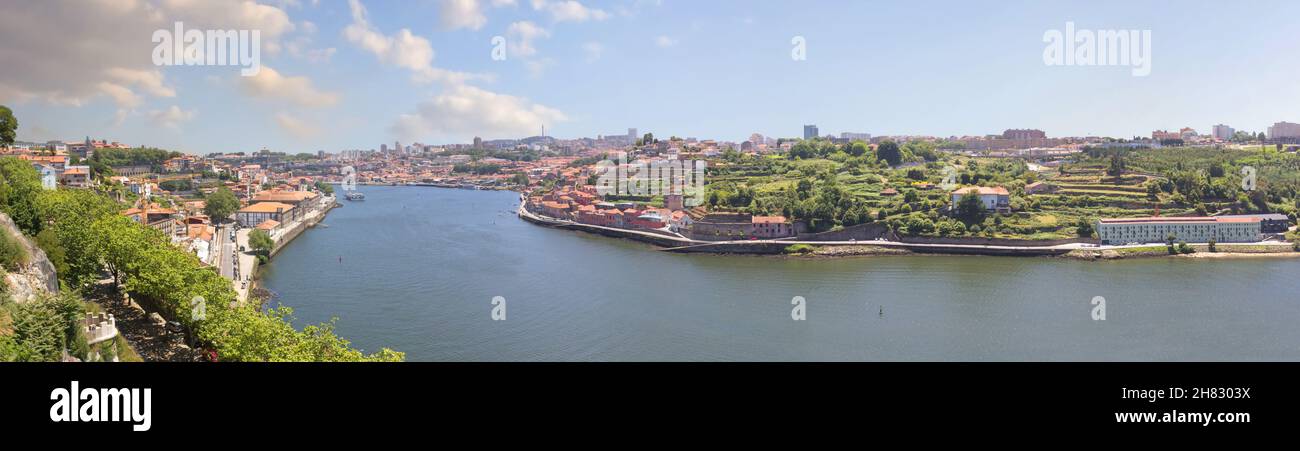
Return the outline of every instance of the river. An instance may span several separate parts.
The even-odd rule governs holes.
[[[276,302],[294,308],[298,327],[338,317],[337,332],[368,352],[387,346],[415,361],[823,361],[1215,361],[1300,360],[1300,259],[1144,259],[1098,262],[1036,257],[896,256],[813,259],[663,253],[646,244],[532,225],[514,217],[517,193],[430,188],[362,186],[367,199],[331,211],[324,224],[301,235],[264,268],[263,285],[277,294]],[[1093,297],[1105,298],[1105,320],[1094,320]],[[504,298],[505,320],[493,320],[494,297]],[[794,297],[802,297],[805,321],[792,320]]]

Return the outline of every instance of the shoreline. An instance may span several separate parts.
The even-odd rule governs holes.
[[[1159,252],[1136,252],[1122,248],[1111,249],[1015,246],[961,245],[942,245],[890,242],[832,242],[763,240],[708,242],[654,234],[650,232],[602,227],[545,217],[527,211],[525,207],[525,194],[521,193],[517,216],[523,220],[542,227],[579,231],[611,237],[645,242],[661,247],[658,251],[686,253],[705,253],[723,255],[754,255],[796,258],[834,258],[872,256],[922,255],[969,255],[1011,257],[1040,257],[1061,258],[1089,261],[1123,260],[1142,258],[1175,257],[1210,259],[1234,259],[1300,257],[1300,252],[1293,251],[1289,245],[1270,245],[1255,243],[1244,243],[1239,246],[1268,246],[1278,248],[1255,252],[1234,252],[1222,249],[1217,252],[1209,252],[1204,245],[1193,245],[1197,252],[1189,254],[1168,254],[1163,245],[1154,244],[1146,247],[1158,248]],[[797,245],[808,246],[807,251],[789,252],[786,248]],[[669,240],[678,246],[670,248]],[[1220,244],[1230,248],[1234,244]]]
[[[1197,252],[1190,254],[1167,254],[1162,243],[1152,243],[1149,247],[1160,247],[1158,252],[1136,252],[1128,248],[1068,248],[1045,246],[994,246],[974,244],[937,245],[931,244],[892,242],[837,242],[757,240],[708,242],[653,232],[603,227],[550,218],[529,212],[525,208],[527,193],[513,189],[496,188],[492,189],[473,189],[477,191],[513,191],[519,193],[519,205],[516,212],[517,217],[538,226],[586,233],[647,243],[659,247],[661,252],[702,253],[721,255],[749,255],[803,259],[917,255],[963,255],[1005,257],[1039,257],[1071,259],[1085,261],[1103,261],[1160,258],[1226,259],[1287,258],[1300,257],[1300,253],[1285,245],[1263,245],[1258,243],[1220,244],[1224,247],[1259,245],[1278,248],[1256,252],[1235,252],[1225,249],[1210,253],[1204,244],[1193,244]],[[426,184],[368,184],[372,186],[407,186],[467,190],[461,187]],[[787,247],[800,244],[810,246],[811,250],[804,252],[786,252]]]
[[[295,226],[294,230],[287,232],[282,241],[277,241],[273,249],[268,257],[268,265],[274,256],[308,230],[323,222],[329,212],[336,208],[341,208],[342,204],[338,203],[337,197],[331,196],[334,200],[318,214]],[[252,277],[244,294],[243,302],[247,302],[261,285],[263,266],[256,257],[253,261]]]

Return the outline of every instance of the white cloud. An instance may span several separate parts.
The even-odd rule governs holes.
[[[325,92],[318,90],[309,78],[298,76],[283,76],[277,71],[267,66],[263,66],[261,70],[256,76],[248,77],[239,77],[241,87],[244,93],[253,97],[281,99],[297,105],[309,107],[321,107],[332,106],[338,102],[339,97],[337,93]]]
[[[513,6],[517,6],[516,0],[490,0],[493,7]]]
[[[454,30],[463,28],[477,30],[481,28],[488,21],[477,0],[441,0],[439,10],[439,20],[442,30]]]
[[[662,35],[655,38],[655,45],[662,48],[666,48],[674,46],[679,42],[675,39],[668,36]]]
[[[149,112],[148,117],[155,124],[164,127],[174,129],[178,129],[180,124],[192,120],[197,113],[195,110],[184,110],[173,104],[170,108],[163,110],[154,110]],[[119,111],[119,115],[124,114]]]
[[[549,58],[541,58],[543,59],[531,60],[527,60],[525,63],[525,67],[531,77],[536,78],[542,76],[546,69],[554,65],[555,61]]]
[[[529,135],[540,129],[543,124],[548,125],[568,120],[567,116],[558,110],[517,97],[490,92],[473,86],[461,85],[452,88],[418,105],[415,113],[401,115],[391,130],[403,140],[428,139],[467,139],[472,136],[495,137],[512,137]],[[438,134],[432,138],[428,134]]]
[[[435,54],[431,44],[427,39],[415,35],[408,29],[400,29],[396,35],[385,35],[368,23],[366,8],[357,0],[348,0],[353,20],[344,30],[344,37],[355,45],[374,54],[381,62],[412,71],[414,80],[418,82],[429,82],[436,81],[459,84],[476,77],[474,75],[437,68],[432,65]]]
[[[583,44],[582,48],[586,56],[586,61],[589,63],[599,60],[603,55],[605,49],[604,45],[598,42],[588,42]]]
[[[571,21],[574,22],[584,22],[590,20],[603,20],[609,17],[608,13],[601,9],[589,8],[575,0],[531,0],[531,4],[534,10],[543,11],[549,13],[554,21],[559,22]]]
[[[528,57],[536,54],[536,49],[533,45],[534,40],[540,38],[550,38],[550,32],[528,21],[513,22],[507,29],[507,33],[509,49],[511,55],[522,57]]]
[[[148,39],[154,30],[172,28],[174,22],[181,21],[187,29],[260,29],[264,48],[274,47],[284,34],[293,30],[294,26],[282,9],[246,0],[219,3],[199,0],[145,0],[115,1],[45,0],[28,2],[6,2],[0,18],[0,60],[7,64],[0,64],[0,98],[21,102],[36,100],[56,105],[80,106],[101,98],[109,99],[120,109],[136,108],[150,97],[174,97],[177,93],[167,82],[161,69],[152,63],[151,55],[155,44]],[[236,68],[222,66],[202,70],[238,72]],[[51,25],[57,23],[57,32],[52,32]]]
[[[303,120],[283,112],[275,114],[275,119],[278,126],[283,130],[296,138],[304,140],[316,137],[320,134],[320,128]]]

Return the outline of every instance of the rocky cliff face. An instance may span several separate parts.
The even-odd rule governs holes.
[[[25,247],[28,255],[28,263],[22,266],[18,271],[5,273],[3,282],[7,285],[5,290],[15,302],[22,303],[35,299],[41,293],[57,293],[59,286],[55,267],[48,259],[45,253],[31,240],[24,236],[9,216],[0,212],[0,233],[8,234]]]

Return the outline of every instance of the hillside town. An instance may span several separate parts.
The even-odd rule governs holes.
[[[1256,202],[1217,202],[1209,196],[1194,204],[1176,187],[1160,187],[1168,177],[1088,165],[1101,158],[1097,152],[1170,151],[1193,149],[1228,152],[1255,147],[1293,155],[1300,140],[1300,125],[1280,121],[1264,133],[1241,132],[1220,123],[1204,136],[1188,126],[1176,132],[1154,131],[1149,138],[1049,137],[1041,130],[1009,129],[999,134],[973,137],[883,136],[852,132],[822,136],[815,125],[805,125],[802,138],[774,138],[755,133],[743,142],[673,137],[662,139],[630,129],[623,133],[568,140],[542,136],[441,145],[382,143],[375,149],[290,154],[266,150],[198,155],[139,148],[103,139],[14,143],[0,152],[32,163],[47,190],[59,187],[103,190],[129,206],[121,214],[166,234],[209,265],[238,262],[221,248],[247,249],[246,232],[259,229],[277,238],[334,206],[333,187],[344,181],[346,167],[359,184],[426,186],[463,189],[510,189],[525,193],[524,208],[542,216],[594,226],[648,231],[701,241],[790,239],[875,223],[888,225],[888,236],[982,236],[988,238],[1096,238],[1099,244],[1161,243],[1169,231],[1182,231],[1187,238],[1213,237],[1220,242],[1253,242],[1288,231],[1275,224],[1294,220],[1294,206],[1270,209]],[[664,192],[646,196],[602,192],[597,179],[609,171],[597,164],[617,159],[625,163],[700,162],[708,165],[707,191],[691,194]],[[1134,214],[1112,218],[1088,214],[1092,226],[1070,231],[1061,214],[1039,214],[1045,202],[1067,206],[1080,202],[1124,207]],[[211,217],[206,199],[219,191],[233,193],[238,207],[223,217]],[[1166,213],[1184,211],[1191,217],[1204,216],[1207,205],[1218,212],[1216,221],[1182,221],[1174,230],[1163,226],[1170,219],[1158,219],[1162,203]],[[1016,226],[1024,219],[1055,220],[1054,235]],[[805,189],[835,187],[836,205],[803,207],[801,203],[820,201],[823,194]],[[1016,167],[1017,177],[980,176],[980,165]],[[1252,231],[1221,233],[1194,228],[1227,229],[1223,221],[1247,216],[1231,224],[1248,224]],[[961,211],[959,205],[968,196],[980,211]]]

